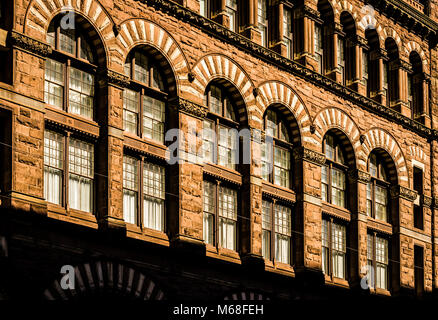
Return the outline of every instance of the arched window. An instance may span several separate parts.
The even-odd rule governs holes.
[[[340,72],[341,76],[341,83],[344,85],[349,85],[354,75],[355,70],[356,58],[355,60],[356,52],[355,47],[352,41],[355,40],[356,31],[354,21],[352,16],[348,13],[344,11],[341,15],[340,20],[342,28],[343,34],[338,34],[337,57],[338,68]]]
[[[225,90],[224,86],[218,83],[213,83],[208,86],[205,98],[205,103],[207,104],[209,111],[207,118],[204,122],[203,151],[204,161],[214,163],[236,170],[238,161],[238,134],[237,130],[239,126],[235,110],[234,104],[227,90]]]
[[[346,173],[348,168],[345,161],[344,152],[338,137],[331,133],[327,133],[323,142],[323,149],[326,156],[326,164],[321,167],[321,176],[322,188],[321,192],[323,201],[342,207],[346,207]]]
[[[291,188],[291,153],[292,145],[290,141],[290,135],[288,126],[284,120],[284,115],[280,113],[271,107],[266,111],[264,119],[265,135],[266,135],[265,142],[262,146],[262,154],[261,158],[262,172],[262,178],[267,181],[286,188]]]
[[[333,36],[331,33],[329,37],[329,34],[330,26],[333,25],[334,21],[333,9],[327,0],[318,0],[318,10],[320,14],[321,18],[323,22],[322,24],[315,22],[314,31],[314,52],[318,67],[318,73],[325,74],[332,67],[330,61],[330,60],[334,53],[331,53],[329,48],[331,47],[329,38]]]
[[[423,84],[424,76],[422,68],[422,62],[420,57],[417,52],[413,51],[410,55],[409,60],[412,66],[412,73],[408,73],[408,103],[411,110],[413,120],[416,119],[424,114],[423,89],[424,91]]]
[[[394,39],[388,37],[385,42],[385,48],[388,54],[388,60],[384,61],[383,80],[383,89],[386,94],[386,104],[389,108],[397,101],[399,95],[398,74],[399,54],[397,45]]]
[[[51,23],[47,32],[47,42],[54,48],[53,53],[50,57],[46,59],[45,78],[45,88],[44,90],[46,103],[59,109],[88,118],[93,119],[95,110],[95,95],[96,97],[95,75],[98,67],[94,64],[96,55],[85,30],[80,26],[83,24],[76,20],[74,26],[61,27],[60,17],[56,17]]]
[[[387,222],[388,222],[389,204],[389,192],[388,192],[390,184],[388,178],[386,166],[382,156],[376,152],[372,152],[369,157],[368,164],[368,171],[371,176],[371,181],[367,185],[367,215],[373,218]]]
[[[164,137],[166,110],[167,95],[163,81],[163,78],[158,65],[150,55],[148,55],[145,49],[140,48],[130,52],[125,64],[125,74],[129,76],[131,80],[129,88],[125,89],[124,94],[124,110],[123,115],[125,131],[156,141],[160,143],[164,143]]]

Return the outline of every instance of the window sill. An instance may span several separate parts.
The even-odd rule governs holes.
[[[273,261],[265,259],[264,261],[265,263],[265,270],[271,272],[277,273],[289,276],[295,276],[295,273],[293,267],[289,264],[284,263],[276,261]]]
[[[77,130],[84,131],[90,134],[95,137],[98,137],[100,133],[100,129],[98,123],[90,119],[71,113],[65,111],[49,105],[46,105],[45,110],[45,119],[53,122],[61,126],[66,126]]]
[[[228,249],[224,248],[218,248],[210,244],[206,244],[206,253],[207,257],[211,257],[220,259],[226,261],[241,264],[241,261],[239,253],[233,250]]]
[[[203,169],[204,173],[212,176],[221,180],[224,180],[238,185],[242,185],[242,175],[238,172],[232,169],[211,163],[205,163]]]
[[[170,155],[166,155],[167,147],[164,145],[154,141],[147,138],[142,138],[134,134],[124,131],[123,136],[124,134],[124,146],[139,152],[152,154],[152,155],[162,159],[168,159]]]
[[[262,193],[266,194],[278,199],[294,203],[296,202],[296,195],[294,191],[290,189],[276,185],[266,181],[262,181]]]
[[[324,275],[325,281],[326,284],[329,285],[341,287],[346,288],[350,288],[348,280],[340,278],[329,276],[331,275]]]
[[[126,223],[126,233],[127,237],[145,241],[150,242],[161,245],[169,246],[169,238],[167,234],[163,232],[147,228],[141,228],[134,224]]]
[[[351,220],[351,213],[348,209],[332,204],[331,204],[324,201],[322,203],[322,211],[323,211],[328,214],[337,218],[350,222]]]
[[[47,203],[48,217],[59,220],[77,224],[93,228],[97,228],[97,220],[94,214],[74,209],[67,209],[61,206],[51,203]]]
[[[375,219],[371,217],[367,216],[367,227],[376,231],[391,235],[393,234],[392,226],[390,223]]]
[[[386,289],[376,288],[374,289],[370,289],[370,293],[376,295],[391,296],[391,295],[390,291]]]

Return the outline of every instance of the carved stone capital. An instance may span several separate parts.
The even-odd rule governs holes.
[[[326,159],[325,155],[321,153],[308,149],[304,147],[296,147],[293,152],[295,160],[303,160],[308,161],[314,163],[318,165],[322,165],[325,163]]]
[[[300,8],[297,12],[300,18],[301,17],[306,17],[313,20],[320,20],[320,12],[306,5],[304,5],[300,7]]]
[[[369,183],[371,180],[371,175],[367,172],[357,169],[353,169],[349,171],[349,178],[354,182]]]
[[[177,107],[179,111],[198,117],[205,118],[208,112],[208,108],[206,106],[200,105],[185,99],[179,98],[177,103]]]
[[[52,52],[52,47],[44,42],[31,38],[21,33],[15,31],[11,31],[9,35],[9,45],[17,47],[26,50],[44,57],[49,56]]]
[[[416,199],[418,195],[417,191],[398,185],[394,186],[392,186],[390,190],[390,194],[392,198],[402,198],[412,202]]]
[[[406,61],[402,60],[400,60],[398,66],[400,68],[404,70],[408,73],[412,73],[413,71],[412,64]]]
[[[129,77],[123,74],[114,71],[109,69],[107,69],[103,71],[104,80],[105,79],[108,83],[113,84],[124,88],[126,87],[130,84],[130,80]]]
[[[388,58],[387,51],[384,49],[382,48],[378,48],[370,52],[370,58],[371,60],[375,60],[382,59],[386,61]]]
[[[425,207],[431,208],[433,200],[432,197],[426,196],[427,195],[422,195],[420,199],[421,204]]]

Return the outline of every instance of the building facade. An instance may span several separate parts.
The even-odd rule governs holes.
[[[438,229],[437,216],[438,106],[437,1],[391,0],[299,0],[295,1],[269,0],[6,0],[0,6],[0,160],[0,269],[0,298],[54,299],[113,298],[156,300],[322,300],[338,297],[377,299],[434,298],[438,287]],[[74,267],[75,287],[63,289],[64,266]],[[175,162],[172,146],[176,146],[180,161]]]

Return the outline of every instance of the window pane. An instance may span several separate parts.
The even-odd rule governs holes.
[[[345,278],[345,265],[346,243],[346,230],[345,226],[334,223],[332,223],[332,249],[333,271],[333,276],[340,278]]]
[[[292,14],[291,10],[287,9],[284,6],[283,11],[283,41],[285,42],[287,50],[287,57],[291,59],[293,58],[292,53],[293,53],[292,32]]]
[[[236,249],[236,235],[237,213],[237,191],[225,187],[219,186],[219,215],[220,243],[222,247],[234,250]]]
[[[290,187],[290,152],[284,148],[275,147],[274,150],[275,155],[274,156],[274,183],[280,186],[288,188]]]
[[[135,60],[134,79],[136,80],[144,83],[148,85],[149,85],[149,72],[148,59],[146,55],[142,53],[137,51],[136,53],[135,51]]]
[[[265,131],[267,136],[276,137],[278,136],[277,114],[273,111],[272,110],[268,110],[266,115],[265,118]]]
[[[137,192],[131,190],[125,189],[123,191],[123,215],[125,222],[134,224],[138,224],[137,217]]]
[[[324,165],[321,168],[321,185],[322,187],[321,192],[322,200],[326,202],[328,202],[328,167]]]
[[[164,167],[148,162],[144,162],[143,173],[143,191],[144,213],[143,211],[144,219],[144,227],[160,231],[164,231],[164,216],[165,208],[164,204],[165,196],[165,171]]]
[[[267,46],[267,1],[265,0],[258,0],[258,12],[257,10],[258,16],[258,21],[259,29],[261,33],[261,43],[263,46]]]
[[[329,222],[323,218],[322,223],[322,270],[325,274],[329,274],[329,240],[328,236],[329,232]]]
[[[275,232],[280,233],[284,235],[289,236],[291,235],[291,209],[287,207],[280,205],[276,204],[274,207],[275,219]]]
[[[272,148],[272,143],[266,142],[261,144],[261,170],[262,178],[267,181],[269,181],[269,176],[272,171],[272,152],[273,146]]]
[[[80,54],[80,58],[84,59],[92,63],[94,62],[92,51],[90,45],[83,35],[81,37]]]
[[[380,220],[387,221],[387,189],[383,187],[376,185],[375,188],[375,210],[376,210],[375,214],[375,218]]]
[[[325,138],[325,145],[324,143],[325,150],[325,154],[327,158],[333,161],[335,160],[335,141],[333,137],[334,136],[328,135]]]
[[[366,197],[367,201],[366,203],[367,215],[371,217],[372,215],[372,184],[368,182],[366,192]]]
[[[373,177],[377,177],[377,171],[378,173],[377,166],[377,158],[375,154],[373,153],[371,153],[369,161],[369,172]]]
[[[93,194],[94,163],[94,147],[92,144],[72,138],[69,142],[69,204],[71,208],[89,212],[92,212]]]
[[[125,88],[123,95],[124,109],[123,120],[124,126],[124,130],[125,130],[131,133],[137,134],[138,111],[138,104],[139,100],[137,92]]]
[[[78,114],[88,118],[93,118],[94,91],[94,77],[93,75],[75,68],[71,68],[70,73],[70,90],[69,94],[70,108],[70,113]]]
[[[203,222],[203,231],[204,241],[209,244],[214,244],[214,216],[216,205],[216,199],[215,186],[212,182],[204,181],[203,188],[203,205],[204,209]]]
[[[283,263],[290,264],[290,238],[291,237],[280,234],[276,234],[276,244],[275,242],[276,248],[276,260]]]
[[[262,252],[264,259],[270,260],[271,258],[270,250],[271,248],[271,232],[268,230],[262,230]]]
[[[44,193],[45,199],[49,202],[61,205],[62,203],[62,193],[63,159],[64,153],[63,136],[51,131],[45,131],[44,146]]]
[[[219,126],[218,154],[218,164],[228,167],[232,169],[235,169],[237,162],[236,154],[237,152],[237,129],[228,128],[223,126]]]
[[[212,121],[204,120],[203,129],[203,158],[205,162],[209,162],[214,163],[216,162],[215,149],[215,137],[214,124]]]
[[[60,50],[68,53],[74,55],[76,54],[76,40],[75,31],[74,29],[70,29],[60,28],[60,38],[59,40]]]
[[[343,171],[333,168],[332,169],[332,199],[332,203],[338,206],[345,207],[345,174]]]
[[[220,88],[213,85],[210,86],[209,105],[210,111],[217,114],[222,115],[222,92]]]
[[[143,137],[155,140],[159,142],[164,143],[164,133],[165,111],[165,102],[161,101],[148,96],[143,96]]]
[[[45,91],[44,89],[45,97],[45,102],[51,105],[62,109],[63,105],[64,93],[64,66],[63,64],[47,58],[45,65]]]
[[[157,66],[154,66],[152,69],[152,87],[156,88],[162,91],[164,91],[164,85],[162,77],[160,72],[159,71]]]

